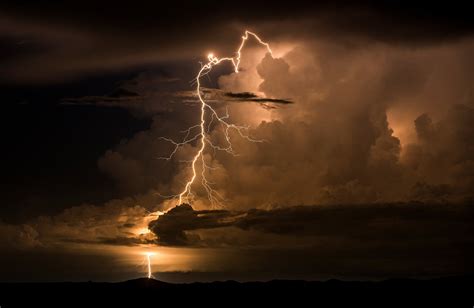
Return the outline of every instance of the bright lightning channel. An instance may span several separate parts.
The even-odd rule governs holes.
[[[223,197],[217,191],[212,188],[212,184],[206,177],[206,170],[212,170],[212,167],[206,164],[205,159],[203,155],[207,145],[215,150],[224,151],[232,155],[236,155],[232,146],[230,135],[230,131],[235,131],[243,138],[251,142],[262,142],[263,140],[252,139],[248,134],[249,126],[236,125],[228,122],[229,116],[228,112],[221,116],[217,113],[215,109],[204,100],[201,93],[201,78],[209,73],[213,67],[223,62],[228,62],[232,63],[235,73],[238,73],[241,60],[241,52],[250,36],[254,37],[258,43],[264,46],[269,54],[273,57],[273,53],[268,43],[264,42],[258,35],[253,32],[246,30],[243,36],[235,57],[230,57],[218,58],[212,53],[208,53],[208,62],[201,67],[195,79],[196,83],[196,94],[201,104],[200,123],[190,127],[184,131],[186,134],[182,142],[177,142],[169,138],[161,137],[161,139],[170,142],[175,147],[168,157],[160,157],[161,159],[170,160],[180,147],[198,140],[199,149],[191,161],[192,175],[185,185],[182,191],[178,194],[169,197],[177,199],[179,205],[185,201],[190,204],[193,198],[193,194],[191,188],[197,176],[197,163],[201,160],[201,183],[207,193],[211,206],[222,206]],[[210,127],[214,120],[222,127],[225,139],[225,145],[214,144],[208,135]],[[207,111],[211,119],[206,120]]]
[[[151,256],[152,256],[155,254],[151,252],[148,252],[146,253],[145,254],[147,262],[147,266],[148,274],[147,276],[150,280],[150,278],[154,278],[153,277],[151,269]]]

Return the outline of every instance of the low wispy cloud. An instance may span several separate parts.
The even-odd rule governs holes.
[[[120,86],[110,93],[105,95],[86,96],[80,97],[64,98],[61,102],[62,105],[76,106],[92,106],[122,108],[129,109],[146,113],[151,115],[159,113],[164,110],[158,106],[162,106],[167,103],[180,102],[184,104],[195,104],[199,103],[199,99],[195,91],[170,91],[166,90],[149,93],[143,93],[138,89],[129,90],[127,82],[124,86]],[[202,98],[208,103],[216,104],[241,103],[255,103],[266,109],[276,109],[280,105],[284,105],[295,104],[292,100],[285,98],[272,98],[260,96],[254,93],[248,92],[241,92],[237,93],[231,92],[226,92],[219,89],[211,88],[202,88]]]

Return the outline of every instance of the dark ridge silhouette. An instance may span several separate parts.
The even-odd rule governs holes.
[[[328,302],[331,306],[363,304],[365,306],[387,307],[391,306],[404,307],[432,307],[436,306],[453,307],[461,306],[472,307],[474,303],[474,275],[440,278],[428,280],[402,279],[393,279],[382,281],[350,281],[330,280],[326,281],[276,280],[265,282],[247,282],[243,283],[232,281],[202,283],[198,282],[183,284],[168,283],[153,279],[141,278],[115,283],[93,282],[23,283],[0,283],[0,299],[2,307],[12,307],[23,306],[31,301],[37,306],[42,303],[48,306],[61,305],[65,307],[76,304],[86,307],[93,306],[99,302],[124,304],[128,300],[134,303],[131,308],[145,302],[155,306],[169,299],[173,303],[189,302],[196,304],[214,305],[245,304],[251,306],[254,302],[275,303],[282,304],[281,300],[289,301],[292,305],[308,303],[314,305]]]

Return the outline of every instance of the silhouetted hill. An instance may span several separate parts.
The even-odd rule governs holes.
[[[386,307],[390,306],[403,307],[431,307],[435,306],[454,307],[474,307],[474,276],[465,276],[461,277],[451,277],[428,280],[402,279],[392,279],[378,282],[370,281],[346,281],[334,280],[324,281],[276,280],[265,282],[248,282],[242,283],[231,281],[204,283],[174,284],[146,278],[135,279],[117,283],[89,282],[37,283],[0,283],[0,307],[14,307],[23,306],[30,302],[36,305],[57,305],[66,307],[77,304],[84,307],[94,306],[99,303],[117,303],[122,304],[133,301],[132,307],[145,302],[153,306],[169,301],[174,304],[185,302],[208,305],[246,304],[250,305],[256,302],[268,303],[281,303],[285,300],[294,305],[300,303],[327,304],[331,306],[363,304],[369,306]]]

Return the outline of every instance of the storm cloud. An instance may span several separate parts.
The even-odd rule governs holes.
[[[181,246],[208,248],[213,247],[233,251],[238,257],[221,260],[222,263],[230,263],[247,273],[279,270],[279,275],[300,275],[304,277],[310,272],[316,275],[334,275],[334,271],[344,276],[367,277],[377,277],[382,272],[389,275],[436,275],[442,273],[461,273],[472,270],[472,262],[474,238],[473,222],[474,216],[471,204],[421,203],[413,203],[316,206],[299,206],[270,210],[253,209],[246,212],[212,211],[194,211],[186,205],[177,207],[150,223],[150,228],[157,236],[159,245]]]
[[[243,57],[244,70],[238,74],[233,73],[221,75],[219,79],[220,89],[203,88],[203,97],[222,115],[228,112],[232,121],[240,125],[249,125],[251,137],[266,141],[256,144],[233,135],[234,148],[239,156],[206,152],[206,162],[214,168],[208,174],[218,192],[225,197],[227,207],[232,210],[281,207],[300,205],[381,202],[431,201],[441,199],[448,202],[463,202],[473,197],[472,151],[474,134],[470,124],[473,116],[472,75],[474,64],[470,56],[474,44],[468,40],[444,46],[430,46],[417,49],[376,44],[350,48],[333,42],[321,41],[317,44],[301,41],[278,59],[256,52],[257,59]],[[199,107],[192,92],[176,92],[174,100],[161,95],[159,83],[155,83],[157,90],[141,104],[153,120],[150,130],[141,132],[107,152],[99,161],[99,168],[116,180],[123,191],[142,193],[155,189],[166,195],[173,195],[182,189],[182,181],[189,173],[187,161],[197,150],[195,143],[181,148],[170,161],[157,159],[169,154],[173,147],[159,138],[164,136],[179,140],[183,137],[183,131],[196,123],[195,112]],[[294,104],[281,104],[280,108],[268,108],[250,101],[256,97],[271,101],[289,96]],[[196,184],[197,201],[203,209],[206,202],[205,191]],[[211,127],[210,137],[218,142],[223,136]],[[264,94],[241,92],[244,88]],[[236,100],[242,100],[243,104],[232,104]]]
[[[83,247],[127,246],[117,253],[136,252],[143,246],[164,249],[188,249],[205,253],[202,269],[246,271],[271,278],[322,275],[348,277],[386,277],[396,275],[444,275],[471,272],[473,255],[474,145],[474,26],[470,11],[462,6],[427,3],[382,2],[297,4],[193,4],[176,8],[159,3],[126,5],[70,1],[54,4],[1,4],[0,43],[2,50],[0,82],[33,99],[12,99],[19,117],[6,121],[5,132],[19,132],[5,146],[9,171],[4,181],[17,183],[7,199],[6,218],[0,222],[1,245],[10,254],[8,263],[22,253],[54,251]],[[239,74],[228,64],[219,65],[201,79],[202,98],[230,122],[248,128],[248,139],[231,132],[234,154],[205,149],[192,190],[192,205],[177,205],[174,197],[182,191],[191,173],[190,160],[201,148],[198,139],[181,147],[169,158],[175,146],[165,138],[181,141],[200,120],[200,107],[194,79],[206,54],[211,51],[218,57],[234,56],[244,29],[256,31],[273,49],[273,57],[251,39],[243,50]],[[209,185],[223,198],[221,205],[212,204],[202,183],[201,162],[209,167],[206,172]],[[36,134],[23,134],[21,128],[50,122],[52,116],[60,119],[61,127],[52,126]],[[205,128],[209,138],[215,145],[226,140],[215,120]],[[73,132],[67,131],[46,143],[50,134],[68,125],[72,114],[83,122]],[[54,93],[33,109],[38,87]],[[54,210],[45,196],[61,196]],[[48,176],[55,164],[63,166],[59,176]],[[187,271],[190,265],[181,263],[171,268]],[[99,113],[95,126],[88,116]],[[30,122],[24,119],[24,112],[30,112]],[[14,153],[19,141],[26,143]],[[122,114],[112,121],[114,111]],[[89,166],[78,164],[87,158]],[[109,128],[114,138],[103,132]],[[62,112],[50,114],[56,107]]]
[[[66,1],[61,3],[47,4],[3,4],[0,27],[1,43],[6,46],[1,78],[3,82],[49,83],[104,72],[189,58],[201,54],[206,47],[219,50],[226,54],[232,53],[242,29],[249,27],[267,37],[282,41],[290,39],[305,40],[314,38],[368,42],[373,41],[404,45],[416,46],[456,40],[471,35],[474,27],[468,8],[459,4],[451,6],[429,2],[414,3],[410,2],[364,1],[358,3],[346,2],[335,4],[328,2],[294,2],[288,5],[265,5],[252,2],[239,2],[239,5],[216,4],[209,2],[189,3],[182,7],[176,7],[146,2],[131,6],[123,6],[108,2],[101,3],[78,1]]]
[[[254,209],[244,212],[234,212],[222,210],[213,210],[195,211],[187,203],[174,208],[150,223],[149,227],[158,237],[159,243],[165,245],[206,245],[206,240],[198,237],[194,231],[232,227],[248,231],[255,231],[285,236],[302,236],[314,241],[316,237],[341,237],[346,240],[365,241],[396,242],[400,245],[410,245],[411,241],[421,242],[439,241],[449,243],[457,242],[467,247],[474,241],[472,224],[474,217],[474,211],[470,204],[421,203],[414,202],[410,203],[342,205],[322,206],[298,206],[269,210]],[[219,234],[220,230],[212,231]]]

